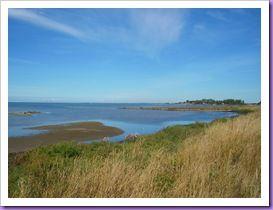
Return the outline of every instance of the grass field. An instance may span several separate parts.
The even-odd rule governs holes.
[[[134,141],[121,143],[114,143],[104,142],[87,145],[80,145],[72,142],[43,147],[26,152],[9,155],[9,197],[117,197],[148,197],[248,197],[260,197],[261,185],[260,169],[261,165],[261,142],[260,109],[256,107],[252,112],[235,118],[217,120],[211,123],[198,123],[184,126],[180,125],[169,127],[157,133],[140,137]]]

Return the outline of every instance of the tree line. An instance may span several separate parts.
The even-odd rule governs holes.
[[[206,104],[215,105],[213,104],[218,105],[241,105],[245,104],[244,100],[236,99],[228,99],[222,100],[206,99],[202,99],[200,100],[187,100],[183,103],[196,104]]]

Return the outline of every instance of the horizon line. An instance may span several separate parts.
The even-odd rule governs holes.
[[[186,104],[186,99],[185,101],[167,102],[88,102],[84,101],[80,102],[70,101],[8,101],[8,103],[61,103],[66,103],[83,104],[176,104],[185,102]],[[259,101],[251,102],[243,102],[246,104],[255,104],[261,102],[261,100],[257,100]],[[194,100],[190,100],[188,101],[193,101],[198,100],[200,99],[196,99]],[[216,100],[218,99],[213,99]],[[226,99],[221,99],[224,100]]]

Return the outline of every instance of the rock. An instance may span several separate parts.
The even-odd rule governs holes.
[[[140,136],[137,134],[130,134],[125,137],[125,141],[130,141],[135,140]]]
[[[19,116],[31,116],[35,114],[39,114],[42,112],[36,111],[26,111],[22,112],[12,112],[8,114]]]
[[[104,142],[108,142],[110,140],[109,137],[105,137],[100,141]]]

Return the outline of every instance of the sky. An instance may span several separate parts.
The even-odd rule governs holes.
[[[110,102],[114,103],[125,102],[174,102],[207,98],[220,99],[232,98],[245,100],[247,102],[260,102],[261,69],[260,46],[260,9],[9,9],[9,101],[52,102]]]

